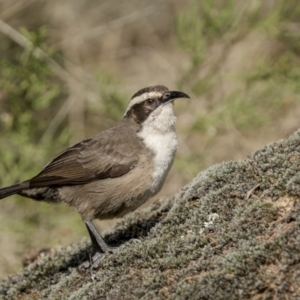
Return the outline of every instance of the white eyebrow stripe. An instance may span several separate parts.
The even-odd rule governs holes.
[[[132,98],[124,115],[124,117],[127,113],[134,105],[142,102],[149,98],[156,98],[162,95],[162,93],[160,92],[153,91],[151,92],[146,92],[141,95],[140,95],[136,97]]]

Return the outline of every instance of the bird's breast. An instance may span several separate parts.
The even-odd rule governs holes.
[[[143,140],[146,147],[152,152],[153,162],[154,167],[152,174],[152,180],[150,188],[152,195],[156,194],[160,190],[171,167],[173,163],[178,144],[175,130],[167,133],[162,133],[158,132],[149,134],[149,132],[146,134],[140,133],[140,136]]]

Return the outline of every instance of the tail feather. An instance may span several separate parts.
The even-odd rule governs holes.
[[[0,190],[0,199],[4,198],[17,193],[21,191],[25,188],[24,184],[20,183],[21,184],[16,184],[8,187],[2,188]]]

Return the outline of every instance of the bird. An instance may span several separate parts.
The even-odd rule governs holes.
[[[93,247],[93,255],[90,262],[85,262],[84,266],[97,266],[103,255],[108,252],[113,252],[115,247],[108,246],[91,221],[97,219],[102,220],[119,218],[136,209],[160,191],[165,181],[167,175],[173,163],[178,144],[175,127],[176,119],[174,111],[174,100],[180,98],[190,98],[187,94],[179,91],[171,91],[163,85],[157,85],[140,89],[131,98],[122,119],[113,127],[103,131],[68,148],[59,154],[43,168],[41,172],[29,180],[0,189],[0,199],[16,194],[39,201],[44,201],[54,203],[65,203],[76,208],[87,228]]]

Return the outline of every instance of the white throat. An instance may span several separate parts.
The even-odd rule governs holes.
[[[176,119],[173,108],[173,104],[169,102],[169,104],[158,107],[148,118],[143,124],[142,130],[138,134],[140,138],[142,138],[147,148],[153,152],[154,156],[154,170],[152,174],[152,178],[153,180],[150,188],[152,195],[156,194],[160,190],[171,167],[173,163],[178,143],[175,128]]]

